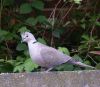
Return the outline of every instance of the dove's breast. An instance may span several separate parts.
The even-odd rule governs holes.
[[[41,48],[39,46],[38,48],[38,43],[32,44],[34,43],[28,43],[29,53],[32,60],[39,65],[44,67],[44,62],[40,54],[40,52]]]

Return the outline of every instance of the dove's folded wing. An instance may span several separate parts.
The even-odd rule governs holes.
[[[66,62],[71,59],[71,57],[66,55],[59,51],[51,47],[45,46],[42,47],[40,52],[41,56],[42,57],[46,67],[49,67],[47,68],[51,67],[62,64]]]

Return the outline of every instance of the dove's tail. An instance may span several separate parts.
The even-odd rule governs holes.
[[[68,63],[81,66],[82,67],[86,67],[90,68],[95,69],[95,67],[90,66],[78,61],[76,61],[73,59],[71,60],[69,60]]]

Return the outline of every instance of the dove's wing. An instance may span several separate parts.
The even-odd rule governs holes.
[[[53,67],[57,65],[59,65],[66,62],[71,59],[71,57],[66,55],[59,51],[51,47],[46,46],[42,46],[41,48],[40,55],[41,53],[41,57],[42,57],[46,67],[48,68]]]

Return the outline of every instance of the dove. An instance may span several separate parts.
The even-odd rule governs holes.
[[[22,42],[26,42],[28,44],[28,48],[31,59],[37,64],[42,67],[46,68],[47,70],[45,71],[50,71],[51,70],[58,65],[60,65],[64,63],[69,63],[74,65],[78,65],[82,67],[85,67],[94,68],[94,67],[87,65],[79,61],[73,60],[75,59],[71,57],[52,47],[45,45],[37,41],[32,33],[28,32],[25,32],[21,33]]]

